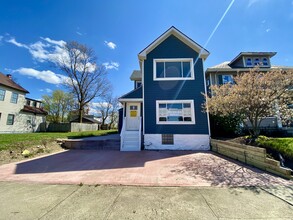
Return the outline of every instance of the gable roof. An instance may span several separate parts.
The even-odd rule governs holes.
[[[270,58],[274,56],[277,53],[275,52],[241,52],[228,64],[231,65],[236,61],[242,57],[245,56],[269,56]]]
[[[9,75],[4,75],[4,74],[0,72],[0,85],[14,89],[25,93],[29,93],[28,91],[13,81]]]
[[[119,98],[119,101],[123,101],[125,99],[142,99],[142,86],[141,86],[137,88],[124,95]]]
[[[173,26],[172,26],[165,32],[155,40],[138,54],[139,60],[147,59],[146,58],[147,54],[149,53],[154,49],[161,43],[170,36],[173,35],[198,53],[199,53],[199,57],[205,59],[209,56],[209,51],[208,51],[204,48],[198,44],[190,38]]]

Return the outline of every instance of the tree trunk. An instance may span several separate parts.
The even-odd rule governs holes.
[[[83,109],[81,107],[79,110],[79,123],[82,123],[83,111]]]

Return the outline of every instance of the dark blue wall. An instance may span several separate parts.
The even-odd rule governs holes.
[[[153,59],[160,58],[192,58],[196,60],[199,54],[193,50],[174,36],[172,35],[164,41],[148,54],[144,64],[144,83],[145,123],[145,134],[152,134],[208,134],[208,123],[206,114],[202,113],[202,108],[201,106],[204,101],[204,96],[200,93],[204,92],[203,65],[202,59],[199,59],[194,68],[195,80],[177,81],[153,81]],[[195,125],[156,125],[156,100],[186,100],[184,99],[194,100],[195,110]]]

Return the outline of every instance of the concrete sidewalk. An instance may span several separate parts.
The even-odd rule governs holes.
[[[53,185],[31,184],[4,182],[0,182],[0,187],[0,219],[116,219],[185,219],[207,219],[211,220],[216,219],[292,219],[293,215],[293,206],[283,201],[261,189],[256,187],[218,188],[220,187],[149,187],[121,186]]]

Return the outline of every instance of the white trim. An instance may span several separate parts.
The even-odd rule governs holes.
[[[173,35],[197,52],[199,54],[200,58],[206,59],[209,55],[209,52],[205,49],[189,38],[174,27],[172,27],[169,29],[159,37],[142,51],[138,54],[139,59],[142,60],[146,59],[147,54],[151,52],[154,49],[161,43],[170,36]]]
[[[153,59],[153,80],[156,81],[163,81],[180,80],[193,80],[195,79],[194,72],[193,62],[193,58],[170,58],[168,59]],[[156,69],[156,64],[159,62],[165,63],[164,64],[168,62],[189,62],[190,64],[190,77],[165,77],[164,75],[164,78],[157,78]],[[164,66],[164,72],[165,70],[165,65]],[[181,71],[182,69],[182,64],[181,66]]]
[[[120,99],[119,98],[119,102],[142,102],[143,101],[142,97],[141,99],[133,99],[129,98],[123,99],[124,98]]]
[[[144,96],[144,86],[142,88],[142,100],[143,98],[142,104],[143,112],[142,110],[143,118],[142,116],[143,128],[143,136],[145,133],[145,111]],[[142,75],[142,85],[144,85],[144,61],[143,59],[141,66],[142,65],[141,71]]]
[[[156,100],[156,124],[163,125],[182,125],[186,125],[195,124],[195,111],[194,100]],[[172,103],[189,103],[191,106],[191,121],[159,121],[159,104],[169,104]]]

